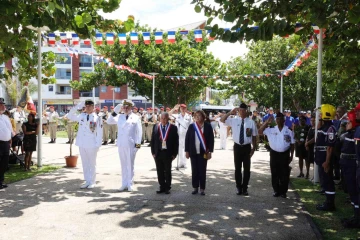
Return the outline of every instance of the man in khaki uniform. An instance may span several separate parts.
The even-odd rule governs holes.
[[[106,145],[108,144],[109,136],[109,124],[108,126],[107,120],[109,115],[108,108],[107,106],[104,106],[103,109],[101,116],[102,117],[103,125],[103,144],[101,145]]]
[[[152,135],[153,128],[157,121],[157,117],[155,113],[153,113],[153,109],[151,107],[145,119],[147,121],[144,123],[147,123],[146,132],[147,139],[149,143],[148,146],[150,146],[151,139]]]
[[[109,137],[111,141],[110,140],[109,144],[114,144],[115,142],[115,140],[117,136],[117,128],[118,130],[117,124],[109,124],[108,122],[109,130],[109,135],[110,135]],[[114,113],[114,106],[111,106],[110,109],[110,114]]]
[[[48,143],[56,143],[56,135],[58,123],[59,114],[55,111],[53,106],[50,106],[50,112],[47,117],[48,117],[49,125],[50,139],[52,140]]]
[[[73,142],[75,135],[75,128],[76,122],[73,121],[66,117],[69,115],[67,113],[63,118],[66,122],[66,127],[68,139],[69,139],[67,143],[66,141],[66,144],[71,144]]]

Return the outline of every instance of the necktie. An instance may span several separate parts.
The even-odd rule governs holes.
[[[165,132],[166,134],[165,130],[165,126],[162,125],[162,131],[164,138],[165,136]]]
[[[240,144],[244,144],[244,119],[242,119],[241,127],[240,132]]]
[[[126,119],[127,121],[129,116],[127,114]]]
[[[87,121],[89,121],[89,115],[87,115]]]

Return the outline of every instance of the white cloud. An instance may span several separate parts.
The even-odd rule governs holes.
[[[126,20],[128,15],[133,15],[135,18],[135,22],[139,20],[141,24],[148,24],[151,28],[164,29],[164,30],[200,21],[206,20],[206,17],[201,13],[196,13],[194,10],[194,5],[190,4],[190,1],[184,0],[123,0],[120,5],[119,9],[111,13],[103,13],[104,18]],[[230,58],[244,55],[247,51],[245,44],[233,43],[226,43],[219,41],[214,41],[207,50],[212,53],[223,62],[230,60]],[[231,27],[231,24],[219,21],[216,22],[222,27]]]

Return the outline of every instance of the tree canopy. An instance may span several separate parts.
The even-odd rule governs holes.
[[[166,78],[166,76],[212,75],[216,75],[221,65],[220,60],[214,58],[212,54],[206,52],[207,46],[211,43],[206,38],[205,33],[203,37],[204,41],[200,43],[195,42],[193,33],[189,33],[186,38],[178,32],[176,35],[176,43],[170,45],[166,40],[161,44],[156,44],[153,38],[150,45],[145,45],[142,36],[139,34],[139,44],[131,44],[129,36],[127,45],[121,45],[117,42],[113,45],[106,45],[95,47],[98,53],[110,58],[115,65],[125,65],[140,72],[145,73],[156,72],[160,74],[156,76],[155,86],[156,104],[173,105],[179,102],[190,102],[198,98],[203,88],[209,84],[213,80],[203,79],[191,79],[181,80]],[[94,74],[90,73],[83,76],[80,82],[76,81],[71,81],[71,86],[76,89],[84,90],[88,90],[95,86],[104,84],[114,86],[120,86],[127,83],[139,95],[145,96],[149,99],[152,99],[152,81],[126,71],[117,70],[115,67],[109,67],[104,63],[100,63],[96,65]],[[135,29],[142,29],[138,25]]]

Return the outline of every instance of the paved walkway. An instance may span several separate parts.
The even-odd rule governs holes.
[[[267,152],[256,152],[252,160],[252,170],[248,197],[235,195],[235,190],[232,141],[228,139],[228,150],[219,150],[219,142],[217,138],[213,158],[208,163],[206,196],[191,195],[191,168],[180,172],[174,169],[171,195],[155,194],[158,187],[154,161],[151,156],[149,147],[144,147],[139,150],[135,162],[135,171],[136,191],[120,193],[116,190],[120,187],[120,164],[116,147],[112,145],[102,147],[98,154],[97,165],[97,187],[92,190],[79,190],[82,179],[81,161],[77,168],[72,169],[64,168],[52,173],[11,184],[6,190],[0,191],[0,239],[90,239],[237,239],[317,239],[296,195],[290,190],[287,199],[273,198],[269,172],[269,157]],[[44,164],[64,164],[63,156],[67,155],[69,146],[65,144],[66,139],[58,139],[58,144],[47,144],[48,139],[44,138]],[[78,149],[74,146],[74,152],[78,154]],[[175,160],[172,166],[176,166]]]

